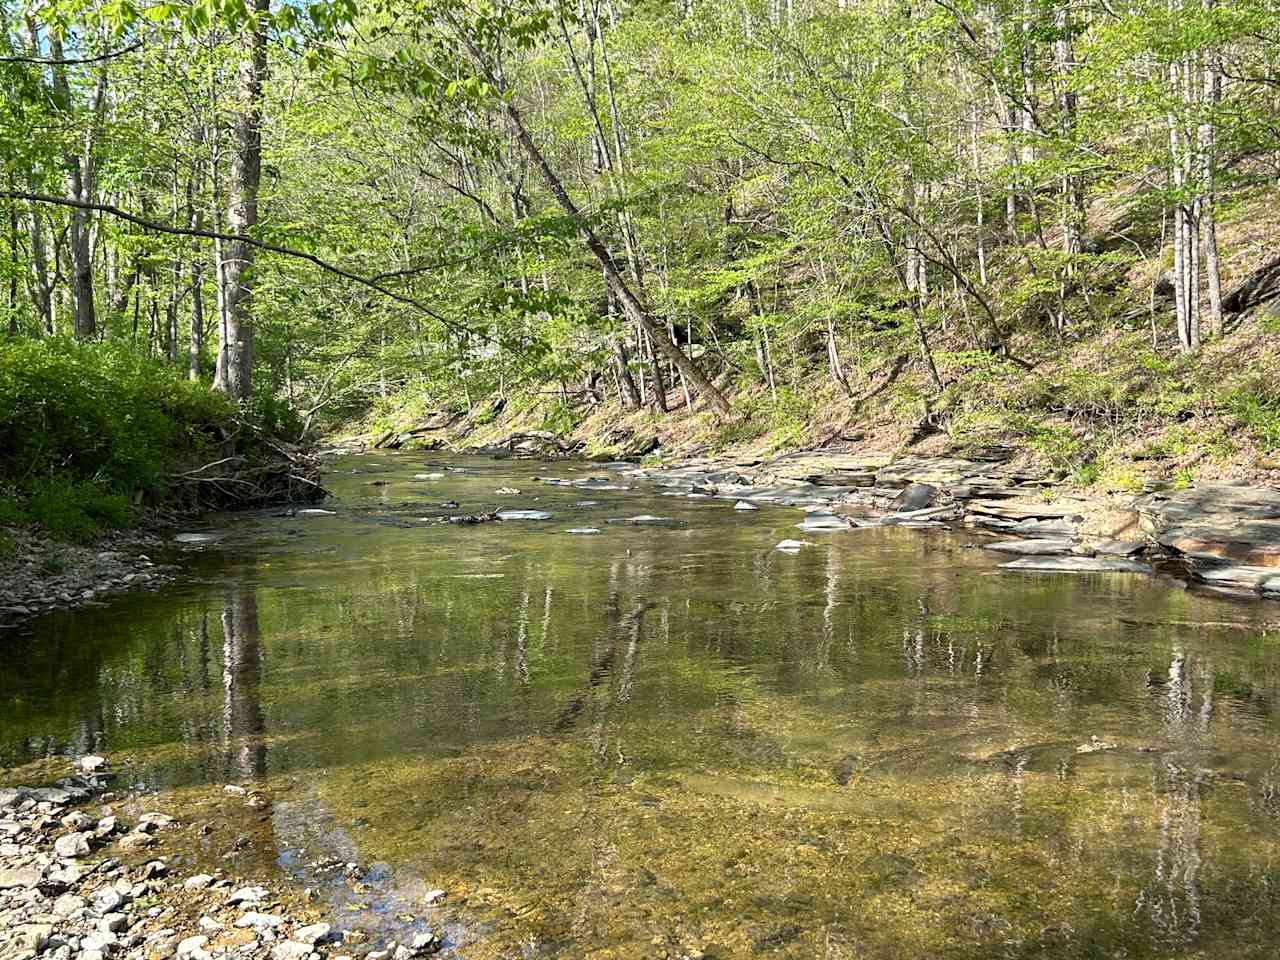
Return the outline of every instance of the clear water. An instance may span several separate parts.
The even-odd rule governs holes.
[[[1063,957],[1274,957],[1280,928],[1280,607],[1190,593],[1176,583],[1142,576],[1009,574],[971,533],[887,528],[802,536],[815,544],[794,555],[773,550],[802,516],[794,507],[735,513],[731,501],[671,497],[638,482],[633,490],[581,490],[543,485],[533,477],[604,475],[599,467],[384,454],[339,459],[329,480],[336,515],[215,518],[197,528],[220,536],[216,543],[182,546],[190,576],[164,590],[39,619],[23,632],[0,635],[0,764],[22,773],[41,758],[96,749],[117,758],[129,784],[204,808],[228,781],[250,785],[268,799],[264,809],[218,806],[238,844],[192,854],[303,876],[317,854],[377,863],[389,882],[349,908],[391,911],[433,887],[445,888],[456,954],[465,956]],[[550,511],[553,520],[465,525],[425,523],[448,500],[473,513],[501,506]],[[672,518],[664,526],[607,523],[640,513]]]

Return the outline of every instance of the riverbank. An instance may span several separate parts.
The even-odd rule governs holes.
[[[339,958],[358,942],[368,960],[410,960],[439,952],[444,941],[421,923],[401,927],[411,931],[402,942],[373,943],[345,917],[326,916],[313,891],[222,872],[194,872],[192,850],[216,830],[209,824],[193,824],[154,809],[132,818],[121,811],[147,798],[113,790],[114,773],[107,758],[87,754],[50,785],[0,788],[0,960],[30,960],[39,955],[55,960],[170,960],[208,960],[226,955],[255,960],[317,960],[328,955]],[[369,869],[356,863],[317,864],[352,886],[360,886]],[[256,792],[230,783],[222,790],[229,803],[261,808],[267,802]]]
[[[9,527],[0,529],[0,535],[8,545],[7,553],[0,558],[0,629],[14,625],[29,617],[55,609],[63,609],[96,601],[120,592],[143,589],[153,590],[174,579],[179,568],[155,560],[165,545],[159,532],[139,530],[113,532],[90,545],[79,545],[58,541],[29,529]]]

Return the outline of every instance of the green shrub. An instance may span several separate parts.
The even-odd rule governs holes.
[[[165,494],[167,475],[182,461],[209,455],[230,433],[234,409],[224,397],[157,362],[134,355],[125,344],[83,344],[55,338],[40,340],[12,339],[0,342],[0,481],[9,493],[0,504],[0,523],[39,522],[56,538],[86,541],[105,528],[126,526],[134,519],[133,503]],[[268,400],[247,416],[256,425],[259,418],[275,429],[283,418]]]
[[[1226,404],[1229,411],[1240,424],[1247,429],[1259,446],[1268,451],[1280,450],[1280,394],[1259,377],[1258,379],[1238,385],[1226,394]]]

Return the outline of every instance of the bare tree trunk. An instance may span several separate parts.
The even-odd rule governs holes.
[[[228,189],[227,227],[233,235],[247,235],[253,232],[258,220],[258,191],[261,173],[263,86],[267,75],[266,22],[270,0],[253,0],[258,19],[244,40],[247,47],[239,71],[242,101],[233,126],[234,149]],[[222,382],[216,385],[237,401],[250,399],[252,392],[253,348],[253,321],[252,306],[254,246],[237,240],[227,243],[224,270],[227,314],[221,349],[225,357]]]
[[[697,365],[674,344],[629,286],[603,243],[583,217],[562,183],[529,133],[517,108],[509,99],[503,99],[503,107],[513,132],[562,209],[578,226],[579,234],[588,250],[597,261],[623,309],[650,338],[652,342],[682,371],[689,382],[705,397],[718,414],[727,414],[730,408],[728,402]],[[482,56],[469,38],[464,36],[464,41],[475,58],[483,64]]]
[[[19,333],[18,306],[19,277],[21,270],[21,263],[19,255],[19,234],[20,226],[18,210],[18,198],[12,197],[8,205],[9,215],[9,234],[10,274],[8,297],[8,335],[15,336]],[[16,189],[15,175],[11,170],[8,176],[8,186],[10,193],[14,193]]]
[[[1216,119],[1213,115],[1221,102],[1221,76],[1215,54],[1211,52],[1205,56],[1202,110],[1205,114],[1198,130],[1200,161],[1201,195],[1200,230],[1205,252],[1205,265],[1207,274],[1210,334],[1217,339],[1223,335],[1222,281],[1216,234],[1215,202],[1216,152]],[[1201,0],[1204,11],[1210,11],[1217,0]]]
[[[96,335],[96,321],[90,241],[90,215],[87,209],[75,206],[70,214],[69,246],[72,288],[74,299],[75,318],[74,331],[77,339],[90,339]],[[78,203],[93,203],[95,190],[95,172],[94,149],[99,117],[105,98],[106,73],[105,69],[99,71],[91,106],[92,119],[84,135],[82,154],[68,150],[64,156],[67,197]],[[73,105],[64,67],[56,64],[53,68],[53,93],[61,108],[69,115]],[[63,58],[62,41],[55,36],[51,39],[50,50],[55,61]]]

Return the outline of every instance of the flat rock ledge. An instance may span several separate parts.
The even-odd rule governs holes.
[[[1280,488],[1210,482],[1180,490],[1154,491],[1135,498],[1090,499],[1068,494],[1050,474],[1009,465],[1009,449],[992,449],[990,459],[900,456],[883,453],[799,452],[764,461],[729,463],[710,459],[666,467],[649,467],[620,462],[603,465],[630,480],[648,480],[672,495],[725,498],[736,505],[800,507],[810,512],[799,529],[824,534],[871,526],[960,526],[990,531],[1000,537],[986,547],[1024,558],[1007,564],[1008,569],[1047,572],[1151,572],[1153,563],[1173,560],[1184,563],[1187,579],[1213,589],[1249,592],[1266,599],[1280,599]]]
[[[402,942],[380,940],[351,925],[350,918],[322,916],[313,905],[290,908],[291,897],[240,878],[214,874],[175,875],[167,858],[153,856],[148,850],[182,825],[167,815],[148,812],[129,825],[112,812],[109,765],[104,757],[82,757],[78,773],[47,787],[0,788],[0,960],[320,960],[412,960],[437,953],[449,944],[420,922],[399,935]],[[421,901],[429,907],[446,894],[434,890]],[[344,865],[353,876],[361,875],[355,863]]]

